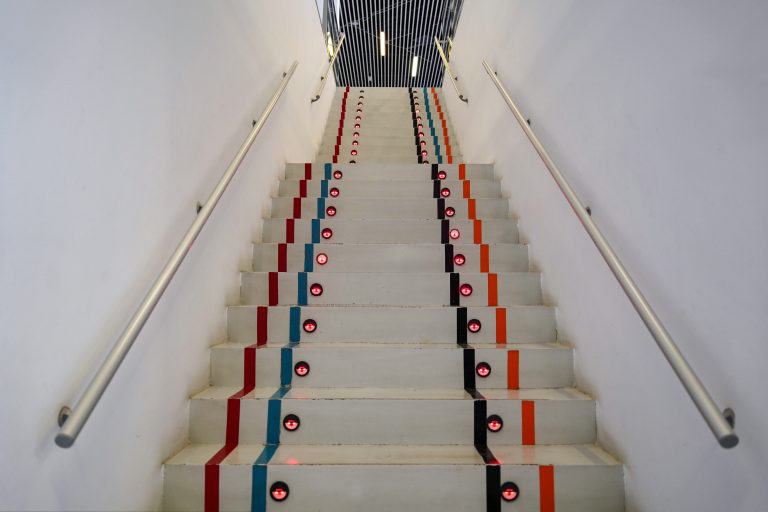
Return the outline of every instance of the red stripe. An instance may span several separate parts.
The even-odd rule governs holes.
[[[268,275],[268,306],[274,306],[278,305],[279,299],[278,277],[278,273],[274,272],[270,272]]]
[[[471,183],[469,180],[465,180],[464,182],[463,180],[463,197],[466,198],[470,198],[471,196]]]
[[[264,306],[258,306],[257,309],[257,317],[256,324],[257,322],[256,337],[256,345],[261,346],[267,343],[268,335],[268,308]]]
[[[489,273],[487,276],[488,302],[487,306],[498,306],[498,279],[497,274],[493,274]]]
[[[307,181],[305,180],[300,180],[299,185],[299,195],[302,199],[303,198],[307,197]]]
[[[536,445],[535,427],[535,402],[531,400],[524,400],[521,402],[522,424],[522,445]]]
[[[476,244],[482,244],[482,220],[473,220],[473,242]]]
[[[496,343],[500,345],[506,345],[507,339],[507,327],[506,308],[496,308]]]
[[[302,202],[300,198],[293,198],[293,218],[301,218],[301,212]]]
[[[460,164],[459,167],[459,180],[463,180],[466,179],[466,165],[464,164]]]
[[[555,512],[555,497],[554,474],[554,467],[550,465],[545,466],[539,466],[540,503],[540,512]]]
[[[282,243],[278,245],[278,272],[287,272],[287,244]]]
[[[293,243],[294,241],[294,219],[286,219],[286,243]]]
[[[519,389],[519,364],[520,360],[519,355],[519,351],[515,350],[512,350],[507,352],[507,388],[515,390]]]
[[[475,199],[468,199],[468,219],[472,220],[476,220],[476,203]]]
[[[307,180],[311,179],[312,169],[312,164],[310,163],[305,163],[305,179]]]
[[[341,137],[342,136],[338,135],[336,140],[336,144],[338,147],[341,143]]]
[[[338,156],[336,155],[335,154],[332,158],[332,163],[338,163]]]
[[[489,247],[486,243],[480,246],[480,271],[484,273],[489,272]]]

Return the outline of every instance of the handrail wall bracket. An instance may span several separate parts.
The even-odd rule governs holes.
[[[460,100],[468,104],[468,99],[461,91],[457,82],[458,78],[452,71],[443,49],[437,36],[434,36],[435,45],[436,45],[440,56],[443,63],[446,71]]]
[[[324,74],[320,78],[321,83],[319,85],[314,97],[311,100],[311,104],[319,100],[324,89],[329,74],[331,70],[339,52],[342,45],[345,39],[345,34],[342,33],[338,43],[335,49]]]

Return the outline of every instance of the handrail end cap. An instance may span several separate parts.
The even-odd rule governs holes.
[[[734,433],[730,433],[723,436],[718,439],[719,443],[722,447],[727,449],[732,448],[738,445],[739,441],[739,437]]]

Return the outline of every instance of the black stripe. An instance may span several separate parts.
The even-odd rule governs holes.
[[[433,198],[438,199],[440,198],[440,194],[441,184],[440,180],[433,180]]]
[[[484,400],[474,400],[474,443],[476,447],[487,446],[487,429],[486,425],[487,411],[487,402]]]
[[[445,244],[445,272],[454,272],[454,248],[452,244]]]
[[[431,164],[432,179],[437,179],[438,177],[438,164]]]
[[[476,391],[475,385],[475,356],[474,349],[463,345],[463,362],[464,384],[464,388],[468,393],[472,393],[472,389]]]
[[[445,199],[443,198],[438,198],[437,201],[437,218],[440,219],[445,219]]]
[[[450,306],[460,306],[459,283],[459,273],[450,273]]]
[[[449,220],[443,219],[441,222],[441,243],[446,244],[450,241],[449,235],[450,227]]]
[[[486,466],[486,490],[487,504],[486,508],[487,512],[501,512],[501,498],[500,494],[501,484],[500,466],[496,465]]]
[[[466,345],[467,341],[467,307],[460,307],[456,309],[457,313],[457,344],[462,345]]]

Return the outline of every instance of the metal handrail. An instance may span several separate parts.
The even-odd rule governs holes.
[[[311,99],[311,103],[313,103],[320,99],[323,90],[327,81],[328,74],[332,68],[341,47],[345,39],[345,34],[341,34],[341,36],[337,45],[330,60],[327,68],[323,76],[320,77],[321,82],[316,92],[315,96]]]
[[[734,412],[730,409],[720,410],[694,371],[690,366],[664,326],[653,310],[604,236],[592,220],[590,214],[545,149],[501,83],[490,65],[483,59],[484,67],[515,117],[594,243],[670,364],[706,422],[723,448],[731,448],[737,445],[739,440],[733,429]]]
[[[443,62],[445,68],[451,80],[455,90],[460,100],[468,104],[468,100],[460,90],[457,82],[458,78],[452,73],[449,63],[446,57],[443,49],[436,35],[434,39],[436,45],[438,49],[439,54]]]
[[[137,309],[124,330],[75,406],[71,409],[64,407],[59,414],[59,423],[60,429],[55,438],[56,445],[65,448],[73,445],[86,422],[169,284],[234,176],[251,146],[283,92],[297,67],[299,61],[294,61],[288,71],[283,74],[283,80],[221,178],[200,210],[197,216]]]

